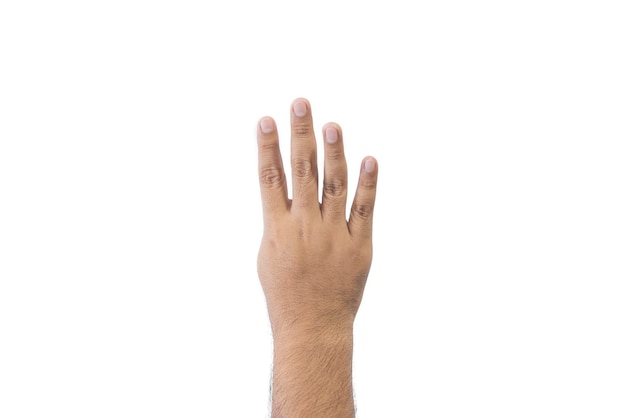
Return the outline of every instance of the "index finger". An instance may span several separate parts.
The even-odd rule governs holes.
[[[258,171],[263,208],[264,217],[277,212],[280,213],[288,210],[288,199],[286,181],[279,145],[279,141],[275,121],[269,117],[264,117],[259,122],[257,128],[258,158]]]

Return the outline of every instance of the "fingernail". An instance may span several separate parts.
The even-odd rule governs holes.
[[[333,144],[337,142],[338,138],[338,132],[336,128],[332,127],[327,127],[325,131],[326,135],[326,140],[329,144]]]
[[[301,117],[305,116],[307,112],[307,108],[306,103],[301,101],[296,101],[293,106],[295,116]]]
[[[266,134],[270,133],[272,132],[274,128],[274,124],[272,120],[272,119],[266,117],[262,119],[260,123],[261,131]]]
[[[375,161],[372,159],[367,159],[364,166],[365,170],[367,173],[371,173],[374,171],[375,167]]]

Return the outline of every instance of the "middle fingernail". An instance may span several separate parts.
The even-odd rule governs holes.
[[[293,106],[294,114],[299,117],[302,117],[306,115],[307,111],[307,106],[305,102],[301,101],[296,101]]]

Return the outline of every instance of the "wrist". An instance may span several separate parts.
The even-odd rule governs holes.
[[[288,347],[292,348],[299,347],[344,347],[352,345],[353,335],[353,328],[347,326],[343,327],[335,327],[324,329],[313,329],[309,328],[303,329],[285,329],[273,332],[274,347],[278,349],[282,347]]]
[[[340,340],[348,336],[352,337],[353,331],[354,316],[332,314],[334,315],[314,315],[308,316],[300,315],[292,316],[288,318],[282,318],[271,321],[272,329],[272,333],[275,341],[318,339],[321,341],[331,341],[334,339]]]

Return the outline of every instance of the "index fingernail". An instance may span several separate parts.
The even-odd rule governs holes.
[[[274,124],[272,120],[272,119],[265,117],[260,122],[261,131],[266,134],[270,133],[272,132],[274,128]]]

